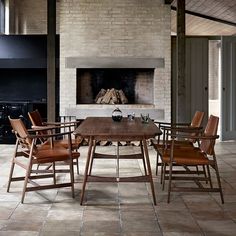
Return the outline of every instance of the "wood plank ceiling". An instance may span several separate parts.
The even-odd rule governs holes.
[[[186,0],[186,11],[188,12],[196,13],[200,15],[206,16],[206,18],[193,15],[189,14],[186,14],[186,35],[236,35],[236,0]],[[173,34],[177,33],[176,32],[176,11],[172,10],[171,15],[171,29]],[[215,21],[207,19],[208,17],[217,19],[223,21],[230,23],[222,23]],[[174,0],[171,5],[172,9],[176,8],[176,0]]]

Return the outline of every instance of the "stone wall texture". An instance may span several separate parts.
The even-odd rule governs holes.
[[[164,4],[162,0],[147,0],[143,1],[137,0],[60,0],[59,20],[60,46],[60,112],[63,116],[67,107],[76,107],[76,69],[70,69],[65,67],[65,61],[66,57],[118,57],[127,57],[160,58],[164,58],[165,62],[165,68],[155,68],[153,90],[155,107],[159,109],[164,109],[165,115],[164,120],[170,120],[171,100],[170,91],[171,93],[170,64],[171,41],[170,20],[170,6]]]

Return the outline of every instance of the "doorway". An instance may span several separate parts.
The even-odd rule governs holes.
[[[221,40],[209,40],[208,55],[209,55],[208,74],[208,79],[209,97],[208,101],[209,115],[213,115],[217,116],[221,119],[221,113],[220,109],[221,99],[221,91],[220,87],[221,83]],[[221,128],[219,124],[218,133],[221,137]]]

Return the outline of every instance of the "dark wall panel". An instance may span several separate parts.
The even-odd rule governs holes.
[[[46,35],[34,35],[36,36],[30,35],[4,35],[0,36],[0,58],[46,58],[47,54],[47,40]]]
[[[1,80],[0,87],[0,100],[8,100],[15,101],[19,100],[28,101],[45,101],[47,96],[47,73],[46,69],[0,69],[0,76]]]
[[[0,68],[47,68],[47,35],[0,35]],[[59,34],[56,37],[56,57],[59,58]],[[57,65],[59,65],[58,60],[57,61]]]

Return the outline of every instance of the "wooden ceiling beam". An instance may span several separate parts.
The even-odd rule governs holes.
[[[185,13],[191,15],[203,18],[209,20],[210,20],[221,23],[233,26],[236,26],[236,23],[234,22],[229,21],[220,19],[215,17],[210,16],[195,12],[187,10],[185,10]],[[176,12],[177,8],[176,7],[172,6],[171,5],[171,10],[175,10]]]

